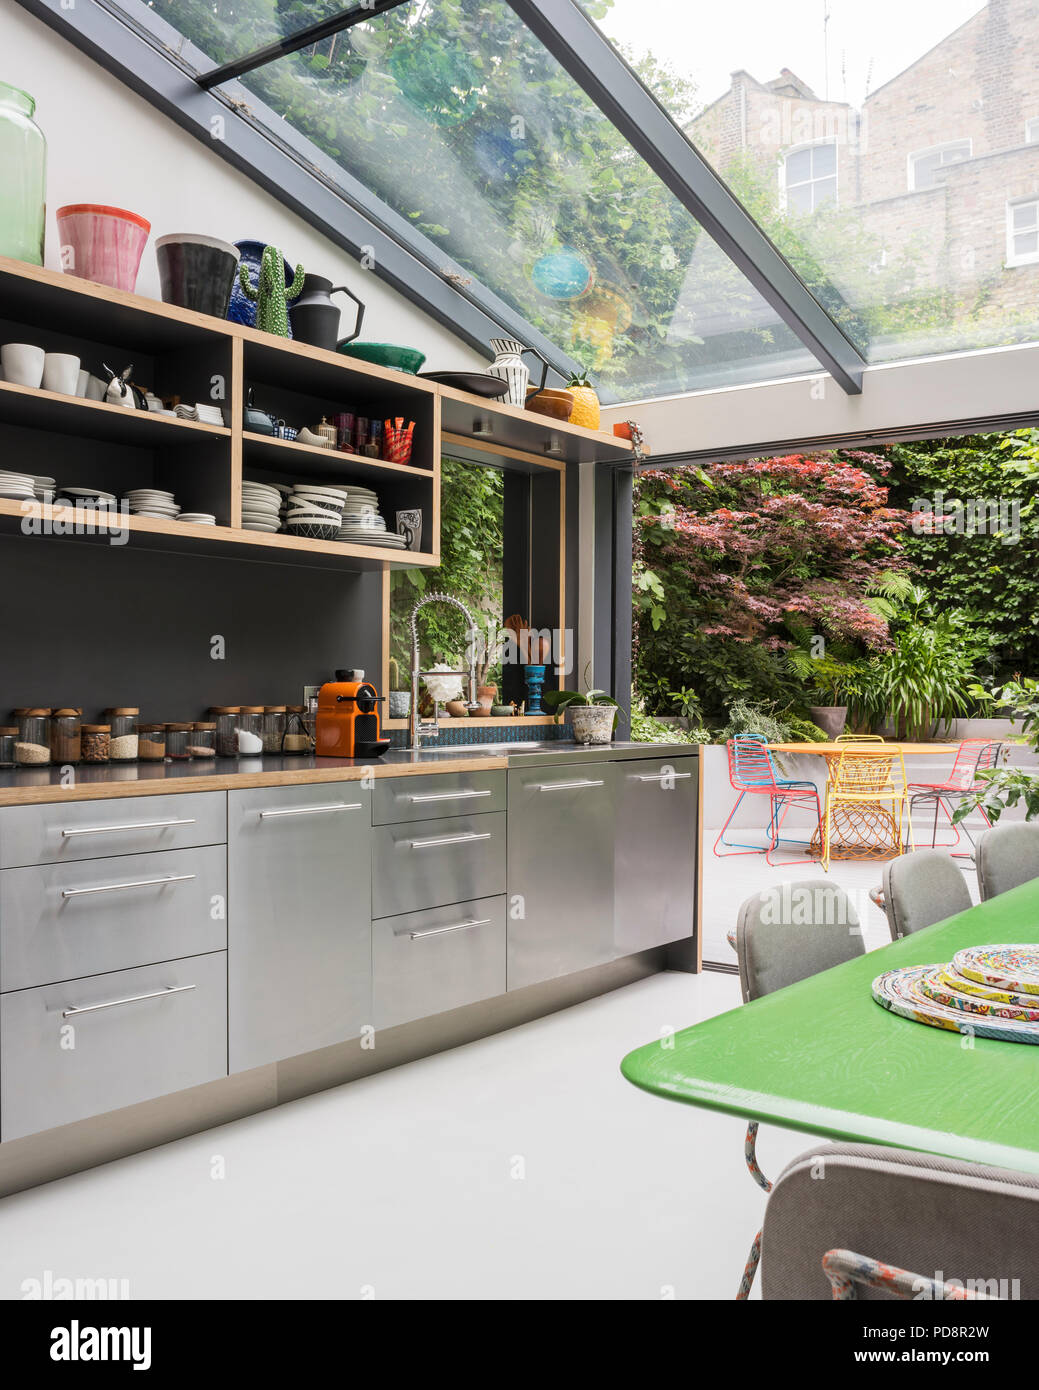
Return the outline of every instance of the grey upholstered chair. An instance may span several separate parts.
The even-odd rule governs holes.
[[[883,868],[881,892],[871,894],[872,900],[885,911],[892,940],[896,940],[944,920],[972,906],[971,895],[962,871],[946,851],[922,849],[889,861]]]
[[[1039,1299],[1039,1264],[1035,1252],[1034,1232],[1039,1226],[1039,1176],[903,1150],[869,1145],[822,1143],[789,1163],[777,1180],[770,1197],[763,1228],[762,1293],[767,1300],[830,1300],[834,1295],[822,1262],[828,1252],[846,1251],[910,1271],[923,1281],[958,1282],[987,1297]],[[892,1296],[893,1290],[872,1287],[860,1283],[856,1296],[870,1300]]]
[[[981,899],[985,901],[1039,876],[1039,822],[1024,822],[996,826],[982,833],[978,838],[975,853],[978,880]]]
[[[859,919],[847,894],[829,878],[778,883],[747,898],[739,909],[735,939],[742,995],[746,1003],[863,954],[865,949]],[[757,1122],[750,1122],[745,1136],[745,1161],[753,1179],[768,1193],[772,1185],[759,1168],[756,1155]],[[761,1248],[760,1230],[752,1246],[737,1296],[746,1300],[753,1284]]]

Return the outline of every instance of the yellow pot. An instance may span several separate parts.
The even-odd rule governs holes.
[[[599,429],[601,418],[600,402],[595,390],[589,387],[581,387],[571,386],[567,388],[572,394],[574,398],[574,405],[570,417],[570,423],[594,430]]]

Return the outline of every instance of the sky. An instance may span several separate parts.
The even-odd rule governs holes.
[[[728,90],[730,72],[742,67],[760,81],[768,81],[787,66],[812,87],[817,96],[859,105],[865,95],[898,74],[936,43],[984,7],[982,0],[739,0],[738,4],[722,5],[716,0],[615,0],[611,13],[599,23],[609,37],[640,53],[649,50],[695,82],[700,100],[706,105]]]

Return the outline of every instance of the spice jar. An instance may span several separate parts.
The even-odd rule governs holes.
[[[81,732],[81,755],[83,763],[108,763],[110,759],[111,726],[107,724],[83,724]]]
[[[285,730],[282,741],[281,752],[285,755],[301,755],[311,752],[311,744],[303,718],[305,708],[301,705],[287,706],[286,715]]]
[[[242,706],[240,712],[237,734],[238,753],[242,756],[258,756],[264,751],[263,733],[264,725],[264,706]]]
[[[138,735],[136,725],[136,719],[140,712],[138,707],[117,707],[104,710],[103,716],[110,724],[110,761],[115,762],[129,762],[136,761],[138,756]]]
[[[174,761],[188,760],[190,756],[189,746],[192,727],[190,723],[166,723],[165,728],[166,736],[165,751],[166,757]]]
[[[18,710],[18,735],[15,748],[15,762],[19,765],[42,765],[50,763],[50,709],[39,708]]]
[[[140,761],[145,762],[164,761],[166,750],[166,726],[161,724],[137,724],[138,740],[138,757]]]
[[[1,726],[0,731],[0,769],[13,766],[15,759],[15,746],[18,734],[18,726]]]
[[[281,755],[282,747],[285,731],[287,710],[285,706],[266,706],[264,710],[263,727],[263,752],[266,754]]]
[[[205,721],[193,723],[189,749],[190,757],[197,759],[213,759],[216,755],[215,741],[216,735],[216,723]]]
[[[215,750],[218,757],[233,758],[238,756],[237,731],[240,707],[212,707],[209,712],[215,722]]]
[[[57,764],[74,764],[79,762],[81,751],[81,720],[82,710],[75,708],[61,708],[53,711],[50,727],[50,747],[51,761]]]

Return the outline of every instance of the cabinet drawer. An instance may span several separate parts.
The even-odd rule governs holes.
[[[373,925],[374,1021],[376,1028],[387,1028],[506,993],[505,897],[499,896],[379,920]]]
[[[686,757],[629,760],[615,764],[618,827],[615,854],[615,951],[620,957],[693,935],[696,904],[698,758]]]
[[[226,953],[219,952],[172,962],[19,991],[0,997],[0,1139],[9,1140],[221,1078],[226,1075]]]
[[[226,852],[223,845],[46,866],[0,870],[0,991],[8,991],[220,950],[226,946]]]
[[[374,831],[372,900],[375,919],[504,893],[505,884],[506,814],[502,813],[439,819],[434,824],[379,826]]]
[[[71,861],[224,843],[226,839],[226,795],[222,791],[45,804],[36,806],[0,808],[0,868]]]
[[[506,807],[506,773],[502,771],[477,772],[376,779],[373,794],[373,823],[377,825],[472,814],[504,811]]]

